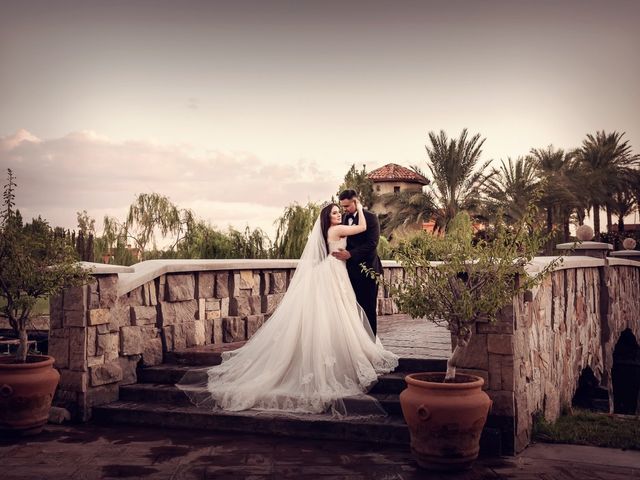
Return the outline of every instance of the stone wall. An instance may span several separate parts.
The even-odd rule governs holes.
[[[604,370],[601,344],[600,283],[605,267],[592,267],[556,270],[542,284],[531,302],[527,302],[521,297],[515,300],[514,349],[514,363],[519,367],[514,371],[516,426],[516,451],[523,449],[530,441],[533,415],[541,412],[547,420],[556,420],[564,407],[570,406],[580,374],[586,366],[590,366],[599,378]]]
[[[609,389],[610,399],[610,405],[613,406],[611,378],[610,374],[613,363],[613,351],[622,331],[629,328],[640,343],[640,262],[634,262],[636,266],[629,261],[609,259],[609,264],[616,267],[604,269],[603,282],[603,293],[601,301],[602,321],[601,341],[602,340],[604,370],[601,383]]]
[[[85,420],[91,416],[91,407],[117,400],[119,386],[135,383],[137,366],[151,366],[161,364],[166,353],[191,347],[242,341],[249,339],[271,315],[285,294],[294,270],[295,262],[283,262],[287,267],[266,269],[228,268],[229,262],[210,262],[206,265],[198,264],[192,268],[208,268],[201,271],[184,271],[184,262],[176,261],[173,266],[177,271],[153,275],[136,275],[132,268],[120,273],[102,273],[97,269],[90,284],[65,290],[63,294],[51,300],[51,321],[49,352],[56,360],[55,365],[62,377],[56,396],[56,404],[69,408],[77,418]],[[397,313],[397,309],[388,292],[381,288],[379,294],[379,310],[381,314]],[[402,268],[390,268],[385,271],[386,278],[402,279]]]
[[[534,415],[541,414],[549,421],[557,419],[565,408],[570,407],[583,368],[590,367],[603,386],[611,391],[610,376],[613,350],[623,330],[629,328],[640,339],[640,264],[613,259],[601,260],[601,266],[589,266],[556,270],[540,286],[529,303],[522,297],[514,299],[514,366],[514,379],[515,451],[521,451],[530,441]]]
[[[295,261],[150,261],[121,272],[97,266],[92,284],[67,290],[60,296],[51,300],[51,325],[49,349],[62,376],[55,403],[69,407],[79,419],[89,419],[92,406],[117,400],[119,386],[136,382],[136,367],[161,364],[166,353],[190,347],[240,341],[250,338],[269,317],[283,297],[295,268]],[[570,405],[581,371],[589,365],[605,387],[609,387],[613,350],[621,332],[629,327],[640,340],[640,262],[610,258],[566,257],[564,263],[533,291],[515,298],[513,304],[503,309],[496,323],[478,322],[459,371],[478,375],[485,379],[484,388],[494,402],[487,426],[501,431],[503,453],[518,452],[529,444],[534,414],[542,413],[549,420],[557,419],[564,407]],[[379,314],[397,313],[397,308],[387,289],[380,288],[378,303]],[[404,271],[393,262],[385,262],[385,279],[392,284],[402,280]],[[537,257],[531,266],[544,265],[550,259]]]
[[[534,415],[541,414],[549,421],[557,419],[563,409],[571,405],[580,374],[589,365],[601,383],[610,391],[610,374],[613,350],[621,332],[629,327],[640,340],[640,263],[611,259],[603,260],[581,257],[566,257],[564,264],[551,273],[535,290],[514,298],[513,304],[503,309],[496,323],[477,322],[470,344],[458,370],[480,376],[485,380],[484,389],[493,402],[487,425],[501,430],[503,452],[519,452],[530,443]]]

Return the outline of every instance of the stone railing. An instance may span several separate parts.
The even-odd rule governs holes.
[[[488,425],[502,430],[503,452],[519,452],[530,443],[534,415],[541,413],[549,422],[557,419],[564,408],[570,406],[582,371],[587,366],[591,367],[602,386],[611,390],[610,372],[613,364],[612,353],[621,332],[628,327],[640,339],[640,262],[613,258],[565,257],[563,264],[557,267],[535,290],[514,298],[513,305],[504,308],[497,323],[478,323],[460,370],[483,376],[485,380],[485,388],[493,403]],[[551,259],[539,256],[530,267],[534,272]]]
[[[152,366],[162,363],[164,354],[190,347],[241,341],[249,339],[272,313],[284,295],[297,263],[292,260],[157,260],[144,262],[131,267],[121,267],[98,264],[84,264],[92,270],[93,281],[88,285],[65,290],[62,295],[51,299],[49,349],[62,376],[54,402],[71,410],[76,418],[87,420],[91,414],[91,407],[117,400],[120,385],[135,383],[137,365]],[[398,313],[386,290],[381,287],[378,301],[380,314]],[[385,276],[389,279],[401,277],[403,271],[392,262],[386,262]]]
[[[51,301],[51,326],[49,349],[62,375],[55,402],[70,409],[80,419],[89,419],[92,406],[118,399],[118,386],[136,382],[136,367],[160,364],[165,353],[194,346],[239,341],[249,338],[271,314],[284,295],[297,261],[279,260],[211,260],[161,261],[146,261],[131,268],[92,265],[95,281],[85,287],[70,289]],[[485,378],[485,389],[494,402],[487,426],[500,429],[504,453],[520,451],[529,443],[533,415],[541,411],[549,421],[557,418],[564,406],[570,405],[581,370],[589,365],[605,387],[609,387],[613,349],[623,329],[628,328],[640,339],[640,262],[615,258],[568,257],[536,290],[514,299],[513,304],[504,308],[497,323],[477,323],[460,369]],[[378,308],[380,314],[398,313],[388,290],[380,288]],[[402,280],[403,270],[394,262],[384,262],[386,280],[392,283]],[[537,257],[530,266],[533,272],[548,263],[551,258]]]

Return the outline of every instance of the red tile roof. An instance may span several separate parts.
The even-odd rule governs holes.
[[[409,169],[396,164],[391,163],[370,172],[367,176],[370,179],[375,182],[390,181],[414,183],[419,183],[423,185],[428,185],[430,182],[423,176]]]

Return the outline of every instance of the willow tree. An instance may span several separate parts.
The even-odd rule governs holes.
[[[193,215],[188,210],[181,210],[166,196],[155,193],[139,194],[129,209],[125,225],[127,237],[133,240],[140,251],[144,252],[149,242],[155,241],[155,233],[157,229],[164,238],[169,234],[177,236],[174,246],[179,242],[181,234],[188,223],[193,220]]]
[[[285,208],[283,215],[274,223],[277,225],[276,238],[274,244],[274,256],[277,258],[290,258],[295,259],[300,257],[312,228],[320,212],[320,206],[311,202],[304,206],[294,203]]]

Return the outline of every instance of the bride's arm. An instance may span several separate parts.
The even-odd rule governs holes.
[[[356,203],[358,215],[358,225],[336,225],[331,227],[332,233],[340,237],[355,235],[366,231],[367,227],[366,218],[363,212],[363,208],[361,203],[356,199]]]

